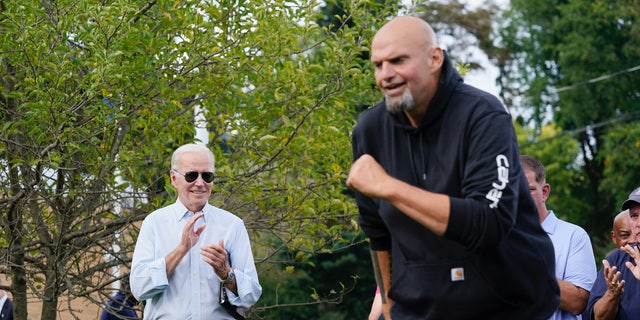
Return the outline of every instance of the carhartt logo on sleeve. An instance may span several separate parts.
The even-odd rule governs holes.
[[[462,268],[452,268],[451,271],[451,281],[463,281],[464,279],[464,269]]]
[[[506,156],[500,154],[496,158],[498,183],[494,182],[492,184],[492,188],[485,197],[489,200],[491,200],[490,208],[494,209],[497,208],[499,201],[502,196],[502,190],[504,190],[509,180],[509,164],[508,160]]]

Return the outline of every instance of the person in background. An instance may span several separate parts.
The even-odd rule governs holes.
[[[612,241],[616,246],[616,248],[620,248],[629,243],[636,243],[636,239],[631,236],[629,210],[623,210],[617,214],[613,221],[611,236]]]
[[[377,84],[385,99],[363,113],[352,133],[353,162],[346,184],[356,191],[360,225],[370,240],[374,273],[380,290],[384,319],[547,319],[559,305],[559,290],[555,275],[553,245],[541,226],[519,160],[519,152],[511,116],[497,98],[481,90],[465,84],[445,52],[437,43],[434,31],[428,23],[418,17],[404,16],[389,21],[376,32],[371,44],[371,59]]]
[[[8,296],[5,291],[0,289],[0,320],[12,320],[14,319],[13,314],[13,302]]]
[[[574,224],[558,219],[554,212],[546,208],[546,200],[550,197],[551,187],[546,181],[546,171],[542,163],[534,157],[523,154],[520,159],[524,172],[529,184],[530,191],[536,205],[542,226],[549,236],[554,246],[555,258],[556,276],[560,290],[560,306],[549,319],[557,320],[564,319],[581,319],[581,315],[585,309],[589,298],[590,291],[596,278],[596,270],[595,259],[590,238],[584,229]]]
[[[612,225],[611,238],[612,241],[615,246],[615,248],[608,253],[607,252],[607,257],[613,252],[623,247],[627,244],[632,244],[636,243],[636,242],[631,232],[629,212],[628,210],[623,210],[614,217]],[[582,319],[590,319],[590,316],[588,312],[588,308],[586,308],[582,316]]]
[[[134,309],[138,302],[131,293],[128,277],[125,277],[120,281],[121,287],[105,305],[101,314],[100,319],[101,320],[136,319],[140,318]]]
[[[603,266],[599,271],[590,296],[586,313],[587,319],[596,320],[633,320],[640,319],[640,253],[636,243],[629,243],[615,250],[602,261]],[[629,194],[628,199],[622,203],[622,210],[629,210],[631,237],[636,240],[640,234],[640,187]]]
[[[208,204],[214,177],[214,155],[206,146],[197,144],[186,144],[175,150],[171,159],[170,180],[178,192],[178,199],[172,204],[151,213],[143,221],[133,254],[130,278],[132,293],[140,301],[146,301],[144,316],[145,320],[164,319],[189,319],[193,320],[214,319],[242,319],[243,310],[255,304],[261,295],[262,288],[259,282],[248,235],[243,220],[231,213]]]

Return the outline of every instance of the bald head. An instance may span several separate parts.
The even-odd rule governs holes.
[[[401,39],[410,45],[422,47],[426,49],[432,47],[437,46],[437,42],[435,32],[427,22],[419,18],[411,16],[402,16],[393,19],[380,28],[376,34],[372,42],[372,47],[376,46],[376,42],[383,42],[391,40],[396,41]]]
[[[611,232],[611,238],[618,248],[630,243],[634,243],[636,242],[631,232],[630,221],[629,210],[624,210],[616,215],[613,222],[613,229]]]
[[[393,19],[386,24],[375,34],[371,47],[371,61],[375,68],[375,79],[378,86],[385,95],[385,103],[388,111],[395,114],[403,112],[407,115],[412,126],[417,127],[426,112],[429,104],[437,89],[444,58],[443,50],[437,45],[435,34],[429,24],[420,18],[409,16],[403,16]]]

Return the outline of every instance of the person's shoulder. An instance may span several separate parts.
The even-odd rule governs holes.
[[[588,234],[585,229],[578,225],[563,219],[558,218],[557,221],[558,225],[562,227],[561,228],[567,235],[572,234],[572,235],[587,236],[588,238]]]
[[[486,91],[476,87],[470,85],[465,83],[460,83],[456,88],[455,92],[462,99],[469,102],[475,102],[468,105],[473,105],[482,104],[486,109],[486,111],[493,111],[504,112],[509,113],[509,112],[505,105],[494,95]]]
[[[618,248],[616,248],[606,256],[606,260],[613,266],[614,265],[618,267],[619,269],[623,266],[625,262],[630,260],[630,258],[628,254],[624,251]]]
[[[618,260],[626,254],[624,251],[619,248],[617,248],[613,250],[606,256],[607,261],[608,259],[610,263],[614,261]]]
[[[562,225],[565,228],[575,230],[579,230],[584,231],[584,229],[580,226],[576,224],[566,220],[562,219],[558,217],[558,224]]]
[[[145,220],[151,220],[162,216],[167,215],[171,212],[173,212],[173,208],[175,204],[171,204],[157,209],[148,214],[145,218]]]
[[[117,291],[113,296],[111,300],[118,302],[122,302],[125,301],[126,297],[126,295],[121,291]]]
[[[384,126],[384,123],[390,116],[383,101],[382,101],[367,109],[362,112],[359,117],[356,124],[353,129],[353,133],[355,137],[360,136],[368,136],[372,134],[372,132],[376,132],[380,130],[380,128]]]
[[[175,218],[175,203],[157,209],[148,214],[143,220],[143,226],[163,225],[169,220]]]
[[[358,123],[365,123],[377,119],[382,116],[386,114],[387,114],[386,108],[384,104],[384,101],[381,101],[370,107],[364,110],[361,114],[358,120]]]
[[[208,209],[206,211],[205,209],[205,214],[210,214],[212,215],[216,218],[220,218],[231,221],[238,222],[245,222],[239,216],[231,212],[221,208],[208,204],[207,205]]]

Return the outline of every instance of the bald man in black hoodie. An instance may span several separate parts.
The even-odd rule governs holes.
[[[371,60],[375,69],[375,81],[384,94],[384,100],[364,113],[354,129],[352,144],[354,162],[346,183],[356,191],[360,225],[370,239],[374,271],[382,293],[384,319],[547,319],[559,305],[559,289],[555,278],[553,245],[540,225],[538,215],[519,162],[519,152],[510,114],[494,96],[465,84],[444,51],[437,44],[435,34],[429,24],[419,18],[406,16],[391,20],[376,33],[371,46]]]

